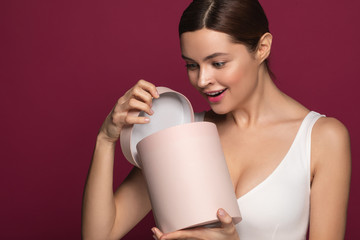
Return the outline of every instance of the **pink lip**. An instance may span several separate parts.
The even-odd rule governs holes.
[[[206,94],[212,93],[219,92],[223,90],[225,89],[220,90],[209,91],[203,92]]]
[[[214,97],[210,96],[211,95],[206,95],[207,98],[209,102],[214,103],[220,102],[224,96],[226,92],[227,89],[219,95]],[[211,92],[206,92],[209,93],[216,92],[218,91],[213,91]]]

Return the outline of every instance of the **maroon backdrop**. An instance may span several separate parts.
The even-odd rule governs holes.
[[[1,135],[0,212],[0,239],[80,239],[82,193],[98,129],[117,99],[140,78],[173,88],[189,97],[197,111],[207,108],[206,104],[189,85],[180,52],[177,31],[177,24],[182,11],[190,1],[140,0],[125,1],[65,0],[1,0],[0,5],[0,131]],[[276,82],[281,89],[311,109],[339,119],[348,127],[352,138],[353,170],[347,229],[347,239],[360,239],[356,218],[360,213],[359,207],[360,195],[356,185],[360,183],[358,155],[359,135],[359,77],[358,73],[359,37],[357,12],[360,6],[358,0],[346,0],[341,2],[333,0],[293,0],[263,1],[262,3],[268,15],[274,39],[271,66],[277,77]],[[123,239],[151,239],[150,229],[154,224],[150,215]],[[118,148],[116,157],[115,176],[115,185],[119,184],[129,171],[131,167],[122,156]]]

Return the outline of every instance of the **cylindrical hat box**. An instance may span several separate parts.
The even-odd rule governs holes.
[[[180,125],[163,130],[153,134],[145,138],[138,143],[137,148],[145,178],[148,185],[152,207],[154,211],[154,215],[159,228],[166,233],[181,229],[214,223],[218,221],[216,214],[219,208],[224,208],[233,218],[236,223],[240,221],[241,217],[235,194],[219,139],[217,129],[215,124],[207,122],[199,122]]]

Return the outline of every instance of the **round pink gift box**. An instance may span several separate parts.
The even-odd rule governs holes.
[[[160,98],[153,101],[153,107],[154,113],[149,124],[139,125],[122,130],[121,143],[124,154],[131,163],[141,168],[146,180],[155,219],[157,226],[165,233],[192,227],[206,225],[219,222],[216,215],[218,208],[224,208],[233,218],[234,223],[239,223],[241,217],[234,190],[230,177],[215,124],[208,122],[193,122],[193,112],[190,102],[182,95],[167,88],[158,87]]]

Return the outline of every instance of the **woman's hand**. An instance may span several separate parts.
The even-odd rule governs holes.
[[[208,228],[202,227],[186,230],[181,230],[166,234],[163,234],[159,229],[154,227],[152,230],[154,233],[154,238],[158,240],[181,239],[186,239],[209,240],[239,240],[239,236],[237,232],[234,224],[233,224],[231,216],[223,209],[219,209],[217,213],[218,218],[221,223],[221,227],[217,228]]]
[[[116,104],[110,113],[105,120],[100,130],[99,135],[103,136],[107,140],[111,142],[116,142],[119,138],[121,130],[125,125],[138,124],[143,124],[149,122],[149,118],[136,116],[138,115],[133,112],[139,111],[143,111],[152,116],[153,112],[151,109],[152,105],[152,99],[160,97],[156,89],[155,85],[144,80],[139,80],[136,85],[129,90],[120,98],[118,100]]]

